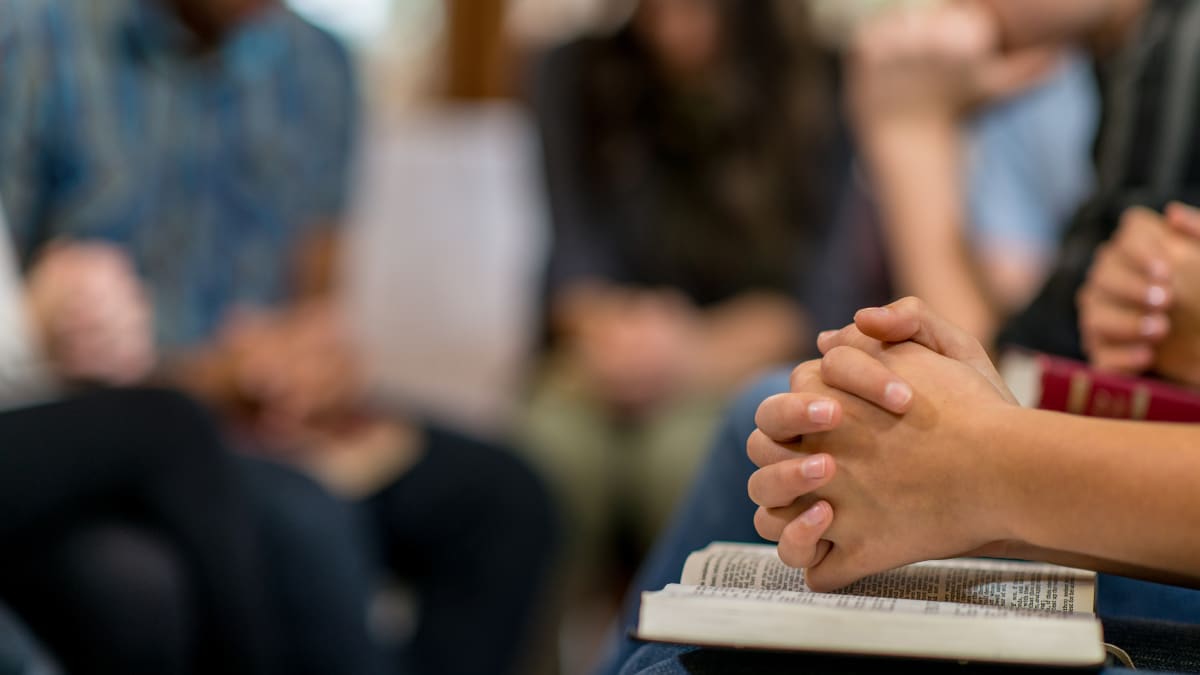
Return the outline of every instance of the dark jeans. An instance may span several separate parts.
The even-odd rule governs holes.
[[[385,568],[412,587],[418,602],[417,632],[404,655],[405,672],[427,675],[500,675],[514,672],[529,643],[530,631],[536,621],[555,546],[556,523],[546,488],[521,461],[503,448],[437,428],[425,432],[425,455],[413,468],[381,492],[363,502]]]
[[[271,598],[273,614],[281,640],[283,671],[287,675],[376,675],[396,671],[385,667],[382,653],[369,635],[367,624],[367,609],[376,584],[363,521],[352,505],[333,496],[309,477],[285,465],[245,457],[239,459],[239,466],[260,538],[262,559],[266,570],[264,584]]]
[[[163,391],[99,391],[72,400],[3,413],[0,423],[0,592],[72,671],[84,673],[165,674],[190,671],[190,654],[200,655],[200,667],[211,673],[275,673],[274,643],[252,523],[234,468],[206,414],[187,398]]]
[[[226,455],[206,413],[181,395],[156,391],[104,391],[68,401],[0,415],[0,590],[72,673],[286,673],[290,675],[370,675],[384,673],[510,673],[526,642],[553,551],[554,520],[545,490],[524,465],[502,449],[440,430],[428,431],[425,457],[399,480],[359,506],[337,500],[305,475],[273,462]],[[420,602],[418,632],[402,663],[387,668],[366,627],[367,609],[378,572],[369,552],[379,550],[387,569],[412,585]],[[471,649],[463,649],[463,635],[470,635]]]
[[[26,628],[16,620],[7,609],[0,607],[0,675],[61,675],[61,671],[53,661],[46,655],[28,632]]]
[[[775,666],[793,673],[821,672],[822,658],[771,655],[755,656],[677,646],[643,645],[627,637],[635,625],[640,592],[657,589],[677,581],[687,555],[715,540],[761,542],[753,527],[754,506],[745,492],[748,479],[755,468],[745,454],[746,440],[754,428],[754,412],[766,397],[788,390],[788,372],[779,372],[761,381],[736,400],[715,439],[710,456],[671,525],[652,551],[636,577],[627,599],[602,673],[641,673],[774,672]],[[1200,644],[1200,632],[1188,624],[1200,624],[1200,592],[1105,575],[1101,575],[1098,589],[1098,613],[1113,620],[1106,622],[1106,632],[1169,635],[1164,644],[1170,645],[1178,635],[1190,636],[1192,643]],[[841,660],[831,666],[831,672],[868,672],[863,665],[851,667]],[[1167,620],[1184,623],[1157,624],[1135,621],[1124,623],[1116,618]],[[877,672],[899,672],[897,662],[889,662]],[[1147,664],[1162,665],[1153,653],[1145,658]],[[741,668],[733,665],[746,658]]]

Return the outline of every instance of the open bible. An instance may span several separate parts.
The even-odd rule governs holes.
[[[1095,573],[1047,564],[981,559],[959,559],[918,563],[863,579],[836,593],[815,593],[805,585],[803,571],[783,565],[772,545],[715,543],[688,556],[680,582],[660,591],[643,593],[636,637],[643,640],[714,646],[861,654],[1055,666],[1096,666],[1106,659],[1100,623],[1094,614]]]

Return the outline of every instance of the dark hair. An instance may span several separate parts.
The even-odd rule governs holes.
[[[655,250],[656,264],[681,268],[666,276],[693,279],[710,289],[698,295],[724,296],[740,291],[745,285],[788,287],[798,243],[806,234],[805,216],[824,213],[822,176],[835,126],[834,59],[812,39],[808,19],[795,0],[710,0],[719,14],[721,33],[719,61],[701,91],[683,91],[657,68],[654,53],[633,23],[611,37],[597,42],[583,74],[584,122],[589,141],[583,168],[596,184],[609,186],[617,203],[632,193],[652,193],[655,212],[647,225],[673,254]]]

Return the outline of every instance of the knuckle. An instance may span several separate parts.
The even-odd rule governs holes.
[[[821,367],[821,360],[816,360],[803,363],[794,369],[790,378],[790,387],[792,392],[802,391],[810,386],[815,378],[819,375]]]
[[[789,385],[791,390],[795,390],[805,381],[808,375],[807,361],[806,363],[802,363],[794,367],[789,377]]]
[[[833,367],[837,367],[849,359],[853,358],[853,353],[858,350],[852,347],[844,345],[840,345],[828,351],[821,362],[821,373],[826,373],[828,368]]]
[[[1125,210],[1120,217],[1119,222],[1117,236],[1118,239],[1126,238],[1134,234],[1137,228],[1145,221],[1148,211],[1144,207],[1138,206],[1133,206]]]
[[[791,461],[782,468],[780,479],[788,486],[795,488],[809,482],[809,479],[804,475],[802,466],[799,461]]]
[[[811,555],[807,554],[810,547],[807,544],[795,541],[791,530],[786,530],[783,535],[779,540],[777,549],[780,560],[790,567],[797,568],[805,567],[810,561]]]
[[[773,529],[770,525],[770,517],[766,509],[761,506],[755,510],[754,519],[754,523],[757,534],[764,539],[772,541],[776,541],[778,537],[775,537]]]
[[[1081,313],[1086,312],[1090,307],[1093,295],[1090,283],[1080,288],[1075,295],[1076,306],[1080,309]]]
[[[747,457],[757,466],[763,466],[764,462],[763,460],[762,445],[767,439],[763,431],[756,428],[747,438],[746,447]]]
[[[775,396],[771,396],[763,400],[756,409],[754,417],[755,426],[760,429],[766,424],[769,424],[770,418],[772,412],[773,404],[769,404]],[[753,438],[753,431],[750,437]]]
[[[747,482],[747,495],[751,501],[761,507],[762,503],[759,485],[760,480],[758,472],[756,470],[751,476]]]
[[[1096,321],[1093,312],[1087,310],[1085,306],[1080,308],[1079,322],[1080,330],[1085,338],[1090,338],[1096,334]]]
[[[919,298],[915,296],[906,296],[893,304],[894,308],[904,313],[916,314],[920,314],[925,310],[924,302]]]

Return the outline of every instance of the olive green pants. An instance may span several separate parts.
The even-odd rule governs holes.
[[[644,551],[669,520],[676,505],[685,492],[706,452],[726,398],[712,393],[689,394],[663,404],[658,410],[635,421],[615,419],[600,402],[590,396],[579,374],[561,362],[550,361],[537,381],[523,419],[521,447],[552,487],[558,501],[566,532],[566,574],[569,592],[585,590],[580,588],[611,564],[613,535],[624,526]]]

